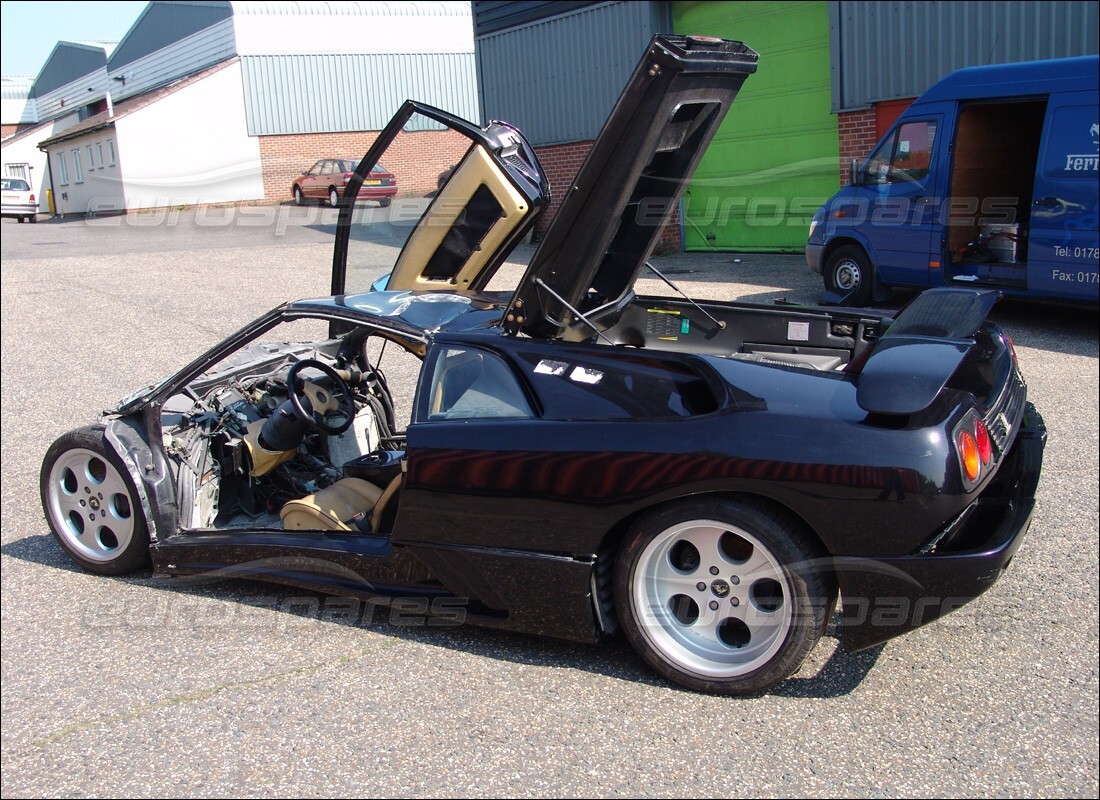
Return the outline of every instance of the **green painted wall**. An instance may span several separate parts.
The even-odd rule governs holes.
[[[759,70],[747,79],[684,196],[684,243],[686,250],[784,251],[804,249],[811,215],[839,186],[839,152],[837,119],[830,111],[831,94],[828,11],[826,2],[672,2],[672,24],[675,33],[714,36],[744,41],[760,54]]]

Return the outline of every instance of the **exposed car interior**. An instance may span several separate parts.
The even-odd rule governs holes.
[[[224,360],[167,401],[162,412],[163,439],[167,455],[176,468],[182,527],[194,530],[267,529],[356,531],[362,533],[384,533],[391,530],[401,484],[404,443],[380,360],[386,348],[401,346],[359,330],[343,337],[305,344],[252,344]],[[379,352],[372,363],[371,349]]]

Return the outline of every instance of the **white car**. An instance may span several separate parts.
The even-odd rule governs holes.
[[[26,220],[32,223],[37,222],[37,202],[31,187],[27,181],[21,178],[10,178],[4,177],[2,181],[2,209],[0,209],[0,217],[16,217],[21,224]]]

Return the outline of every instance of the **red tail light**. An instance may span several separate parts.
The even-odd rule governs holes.
[[[977,410],[971,410],[955,428],[954,437],[964,484],[967,490],[975,488],[987,470],[992,466],[994,458],[994,446],[990,432]]]
[[[965,429],[959,433],[957,441],[965,478],[971,483],[975,483],[980,475],[981,464],[977,444],[974,435]]]
[[[992,441],[988,429],[983,421],[979,419],[976,423],[976,429],[975,434],[977,449],[982,466],[987,466],[992,459]]]
[[[36,199],[34,194],[32,193],[29,198],[29,202],[32,204],[36,203]]]

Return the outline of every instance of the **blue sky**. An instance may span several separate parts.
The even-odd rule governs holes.
[[[4,0],[0,5],[0,71],[5,76],[25,75],[33,77],[38,73],[58,40],[120,40],[148,4],[142,1],[50,2],[19,2]]]

